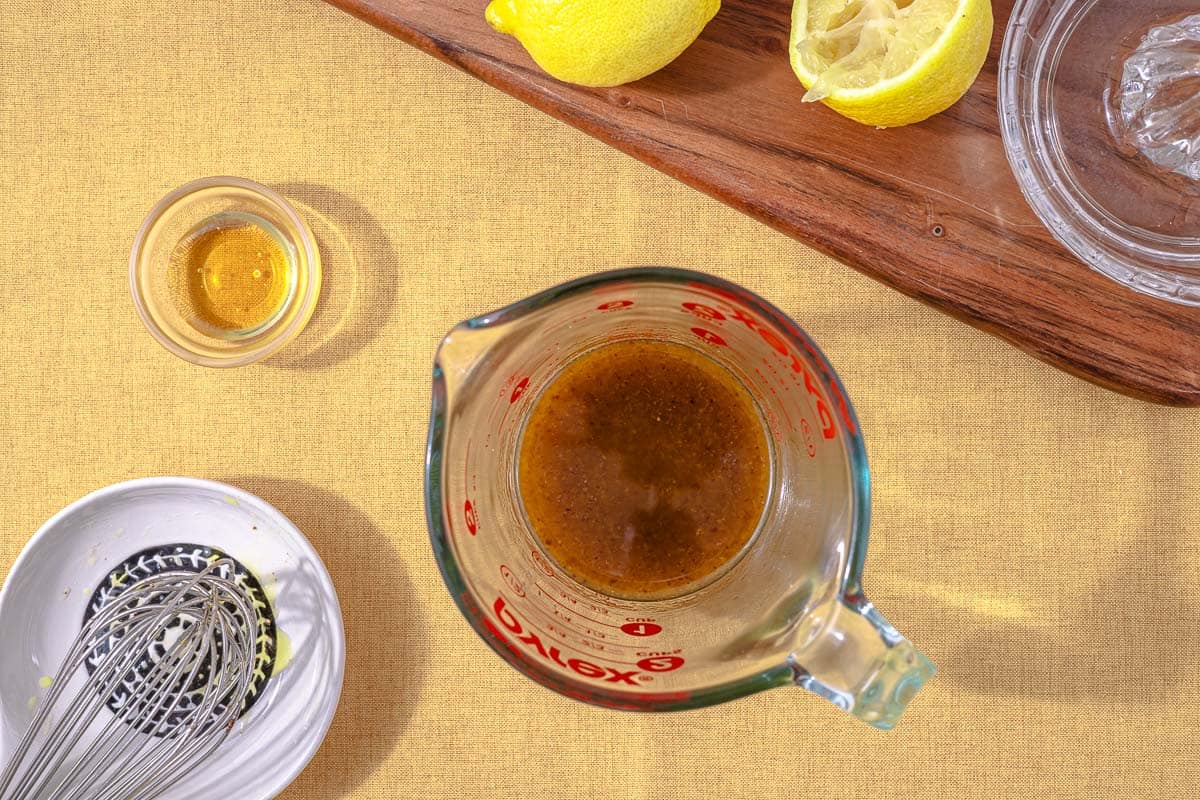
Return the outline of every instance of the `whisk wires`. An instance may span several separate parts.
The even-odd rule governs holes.
[[[150,800],[193,771],[221,745],[242,712],[253,680],[258,625],[252,600],[229,577],[232,562],[218,558],[200,572],[165,571],[121,591],[88,620],[71,647],[25,735],[0,777],[0,800]]]

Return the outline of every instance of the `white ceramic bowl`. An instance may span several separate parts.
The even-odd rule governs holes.
[[[161,800],[210,800],[225,797],[256,800],[273,798],[294,779],[317,751],[333,718],[341,690],[345,657],[344,633],[338,601],[327,570],[303,534],[275,508],[251,494],[225,484],[188,478],[150,478],[117,484],[94,492],[62,510],[42,526],[22,551],[0,593],[0,764],[5,764],[32,719],[37,700],[45,694],[41,678],[54,675],[79,629],[93,591],[119,563],[144,549],[186,542],[218,549],[242,563],[257,577],[271,599],[278,630],[282,665],[267,683],[265,692],[241,720],[215,756],[219,763],[189,776],[163,794]]]

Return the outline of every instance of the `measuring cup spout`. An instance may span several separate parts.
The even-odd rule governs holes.
[[[860,594],[849,594],[836,600],[817,612],[808,642],[792,654],[789,661],[796,684],[825,698],[874,727],[886,730],[894,727],[909,702],[935,671],[934,665],[920,653]]]
[[[460,386],[468,381],[473,371],[487,358],[494,358],[499,352],[510,331],[508,325],[481,325],[475,320],[457,326],[444,337],[437,350],[434,368],[434,379],[443,382],[445,390],[452,398]]]

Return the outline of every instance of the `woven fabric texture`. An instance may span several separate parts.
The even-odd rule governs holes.
[[[225,480],[257,493],[293,518],[328,563],[344,607],[349,653],[343,702],[322,751],[283,796],[287,800],[634,798],[1161,798],[1188,792],[1200,781],[1200,686],[1192,677],[1200,660],[1199,428],[1195,411],[1160,408],[1100,390],[900,295],[318,1],[0,0],[0,479],[0,576],[43,520],[87,492],[125,478],[177,474]],[[801,690],[780,689],[705,710],[652,717],[597,709],[548,693],[505,665],[472,633],[444,590],[428,545],[421,486],[433,354],[451,325],[560,281],[609,267],[660,263],[705,270],[742,284],[784,308],[820,343],[845,382],[861,418],[873,471],[873,527],[864,583],[869,597],[940,668],[893,733],[875,731]],[[272,186],[299,204],[325,248],[329,284],[314,322],[294,346],[266,363],[230,371],[192,367],[158,347],[139,322],[128,294],[128,252],[139,222],[163,193],[193,178],[237,174]]]

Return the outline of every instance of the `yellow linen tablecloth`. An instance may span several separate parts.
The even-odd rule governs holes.
[[[277,505],[305,531],[332,571],[345,613],[349,653],[343,702],[323,750],[283,797],[292,800],[340,798],[1182,797],[1200,781],[1200,691],[1198,433],[1196,412],[1155,407],[1097,389],[897,294],[317,1],[91,0],[85,3],[0,1],[0,404],[4,457],[0,462],[0,575],[45,518],[88,491],[131,477],[178,474],[232,481]],[[779,690],[701,711],[654,717],[605,711],[558,697],[510,670],[471,633],[443,589],[427,543],[421,485],[432,351],[450,325],[564,279],[630,263],[682,265],[728,277],[778,303],[820,342],[848,386],[865,430],[874,477],[874,524],[865,585],[874,602],[941,668],[893,733],[876,732],[801,690]],[[127,294],[127,255],[136,226],[162,193],[192,178],[227,173],[263,181],[304,205],[329,251],[330,294],[298,346],[268,363],[227,372],[196,368],[168,354],[142,329]]]

